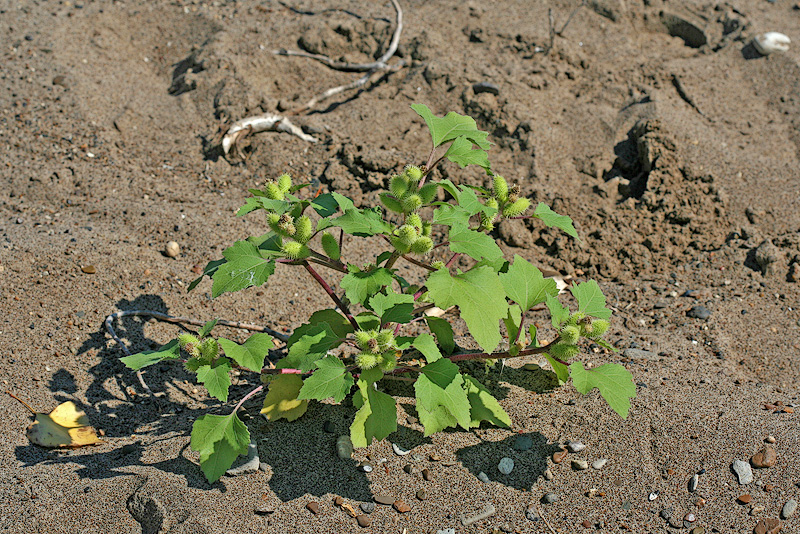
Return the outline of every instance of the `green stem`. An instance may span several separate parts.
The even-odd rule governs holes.
[[[396,250],[395,249],[390,257],[386,262],[384,266],[387,269],[391,269],[396,262],[401,256],[401,253]]]

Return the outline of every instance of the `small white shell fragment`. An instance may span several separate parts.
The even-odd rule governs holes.
[[[768,55],[774,52],[784,52],[788,51],[791,40],[787,35],[777,32],[765,32],[767,33],[757,35],[753,41],[753,45],[758,52],[763,55]]]
[[[165,246],[165,252],[166,256],[171,257],[177,257],[180,251],[180,247],[178,243],[174,241],[168,241]]]
[[[392,448],[395,453],[400,456],[404,456],[410,453],[412,451],[403,448],[396,444],[397,443],[392,443]]]
[[[504,475],[508,475],[513,471],[514,467],[514,463],[512,459],[507,457],[503,457],[500,461],[498,465],[498,470]]]
[[[649,502],[650,501],[653,501],[657,499],[659,495],[659,492],[657,491],[653,492],[651,492],[648,497]]]

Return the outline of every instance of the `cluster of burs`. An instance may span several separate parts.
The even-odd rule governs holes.
[[[609,321],[602,319],[595,319],[580,312],[575,312],[562,324],[559,330],[559,342],[551,347],[548,351],[550,355],[563,361],[570,359],[580,353],[577,344],[582,336],[583,337],[594,340],[599,338],[609,329]]]
[[[390,329],[380,329],[382,330],[355,331],[355,341],[361,351],[355,358],[356,364],[363,370],[371,369],[377,366],[384,372],[390,372],[396,367],[398,354],[394,332]]]

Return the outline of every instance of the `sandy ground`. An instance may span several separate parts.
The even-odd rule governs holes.
[[[3,385],[43,411],[73,399],[105,435],[103,446],[54,452],[29,445],[24,433],[30,417],[12,398],[2,396],[4,447],[0,448],[0,530],[11,533],[304,532],[493,532],[677,532],[688,512],[705,532],[751,533],[759,519],[778,518],[785,502],[800,497],[800,415],[763,409],[766,403],[800,404],[800,298],[800,7],[789,0],[714,2],[592,0],[579,10],[549,52],[548,8],[560,29],[577,3],[402,1],[406,19],[398,54],[408,65],[361,92],[328,101],[294,121],[321,139],[316,145],[276,132],[252,137],[247,162],[227,161],[217,147],[220,125],[251,114],[293,108],[325,89],[358,78],[306,59],[274,56],[274,48],[300,48],[349,61],[371,61],[385,50],[395,19],[389,2],[166,2],[73,2],[0,2],[0,180],[0,337]],[[164,394],[162,412],[148,399],[101,325],[116,310],[149,309],[206,320],[218,317],[291,330],[327,301],[296,271],[280,268],[267,287],[210,300],[210,281],[187,296],[186,286],[197,270],[237,239],[262,232],[262,218],[234,218],[250,188],[287,171],[368,205],[391,173],[427,157],[427,132],[408,104],[424,102],[440,115],[450,110],[471,114],[491,134],[493,166],[530,196],[574,217],[582,244],[531,223],[502,223],[495,236],[505,251],[579,279],[598,278],[616,314],[609,337],[620,349],[637,348],[647,352],[583,355],[584,362],[622,361],[632,372],[639,390],[628,420],[619,419],[595,393],[582,397],[571,385],[554,389],[546,374],[516,370],[530,358],[489,374],[489,382],[513,420],[513,428],[447,432],[424,439],[407,391],[399,390],[400,431],[389,438],[420,456],[398,457],[386,441],[356,452],[357,459],[388,460],[368,475],[336,457],[333,443],[348,427],[354,408],[315,403],[301,421],[268,423],[258,416],[259,401],[246,404],[265,470],[208,485],[188,444],[192,420],[204,413],[226,411],[180,368],[156,365],[144,374],[151,388]],[[130,319],[118,326],[121,337],[136,351],[156,346],[178,334],[177,326]],[[356,507],[379,493],[399,497],[413,507],[406,515],[379,504],[366,530],[331,503],[336,495]],[[735,459],[747,460],[773,435],[778,462],[741,487],[730,467]],[[785,32],[795,42],[788,52],[760,58],[748,43],[755,34],[770,30]],[[462,183],[481,184],[481,173],[445,164],[440,175]],[[554,465],[550,455],[569,439],[581,440],[587,448]],[[573,458],[609,461],[602,470],[573,471]],[[497,513],[464,527],[459,516],[478,513],[489,502]],[[258,378],[242,374],[231,390],[240,399]],[[525,514],[548,492],[559,500],[537,506],[542,519]],[[532,449],[512,449],[518,433],[532,436]],[[800,532],[800,516],[782,520],[783,532]],[[181,244],[177,259],[161,254],[170,239]],[[496,470],[502,456],[515,459],[510,476]],[[698,304],[712,312],[706,321],[686,315]],[[478,82],[494,83],[499,93],[474,93]],[[305,509],[310,500],[320,502],[319,516]],[[691,493],[687,483],[699,471],[699,487]],[[530,318],[544,324],[548,317],[537,311]]]

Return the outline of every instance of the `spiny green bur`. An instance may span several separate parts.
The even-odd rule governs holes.
[[[297,285],[271,288],[272,301],[315,286],[331,306],[316,311],[283,342],[277,343],[268,333],[253,333],[243,344],[209,335],[217,321],[209,321],[197,335],[184,334],[160,348],[123,358],[125,365],[136,370],[161,362],[182,365],[216,398],[226,403],[233,369],[261,374],[258,387],[245,396],[237,392],[239,404],[226,415],[206,414],[194,421],[190,447],[199,453],[201,469],[211,483],[221,477],[239,454],[246,453],[251,434],[235,413],[243,401],[258,393],[265,393],[263,414],[270,420],[301,418],[310,402],[331,399],[338,404],[351,394],[354,411],[348,442],[361,448],[396,431],[396,400],[385,392],[386,377],[413,382],[417,411],[425,436],[453,427],[466,430],[487,424],[508,428],[514,426],[504,408],[517,400],[511,396],[498,401],[480,381],[505,379],[493,362],[521,357],[547,358],[560,384],[571,379],[578,392],[587,393],[596,387],[615,412],[626,418],[636,390],[630,373],[618,363],[583,365],[580,358],[589,342],[614,352],[614,348],[601,337],[609,330],[611,313],[596,281],[582,282],[569,287],[578,309],[572,311],[559,301],[556,283],[522,257],[505,258],[491,233],[497,220],[504,217],[530,218],[578,237],[570,218],[554,212],[542,201],[527,215],[531,202],[504,178],[494,173],[488,160],[488,132],[479,130],[473,118],[452,112],[437,117],[425,104],[411,105],[432,135],[426,165],[406,165],[400,173],[387,178],[388,191],[379,192],[380,205],[359,207],[338,192],[314,193],[285,174],[255,190],[238,215],[266,211],[266,228],[254,236],[231,244],[188,288],[193,290],[208,275],[212,297],[266,284],[276,269],[296,269],[294,277],[309,277]],[[480,188],[434,177],[438,164],[448,165],[448,177],[467,165],[483,169],[487,178]],[[460,352],[451,322],[457,318],[483,352]],[[550,335],[536,330],[527,312],[544,304],[553,318]],[[478,359],[488,364],[474,376],[458,362]],[[424,314],[433,307],[455,311],[439,317]],[[269,352],[281,358],[273,365],[264,366]],[[540,347],[540,336],[554,341]]]

